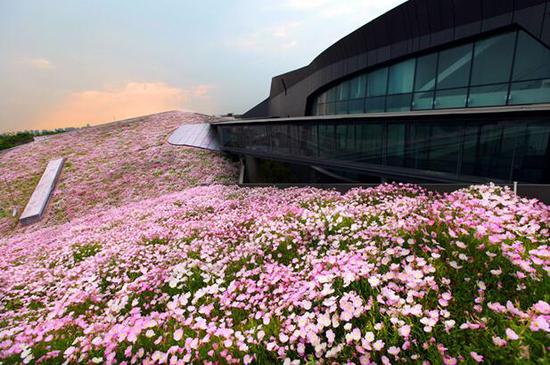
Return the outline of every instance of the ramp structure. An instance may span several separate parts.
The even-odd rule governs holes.
[[[40,220],[50,199],[64,164],[65,160],[64,158],[54,160],[50,160],[48,164],[28,203],[25,208],[19,220],[21,224],[28,225],[36,222]]]

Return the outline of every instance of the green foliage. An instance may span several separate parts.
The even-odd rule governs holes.
[[[72,248],[73,260],[75,264],[80,262],[84,260],[89,257],[95,256],[99,252],[101,251],[102,246],[98,243],[89,243],[85,244],[79,245],[74,245]]]

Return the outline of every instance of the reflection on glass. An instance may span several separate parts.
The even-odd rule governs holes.
[[[523,31],[520,31],[518,35],[518,41],[514,66],[513,81],[521,81],[525,80],[550,78],[550,50],[541,43]]]
[[[421,92],[415,93],[413,97],[412,108],[414,110],[428,110],[433,108],[434,98],[434,93],[433,91],[429,91],[427,92]]]
[[[506,105],[507,100],[508,88],[508,84],[500,84],[496,85],[475,87],[470,88],[470,93],[468,106],[471,107],[498,106],[501,105]]]
[[[340,121],[333,123],[316,121],[305,123],[271,123],[259,125],[223,126],[218,127],[224,148],[241,153],[254,152],[270,153],[277,157],[293,159],[318,157],[320,164],[324,161],[350,163],[359,168],[371,168],[374,163],[377,169],[395,167],[415,170],[398,170],[421,175],[430,172],[444,173],[447,179],[478,177],[482,179],[542,183],[550,182],[550,121],[536,117],[520,117],[502,121],[489,118],[442,120],[401,120],[394,118],[386,122],[365,120],[358,122]]]
[[[392,94],[411,93],[414,80],[415,64],[415,59],[411,59],[406,61],[399,63],[390,67],[389,72],[389,79],[388,94]]]
[[[457,108],[463,108],[466,106],[467,88],[462,88],[458,89],[445,90],[437,91],[435,100],[434,104],[436,109]]]
[[[437,85],[438,89],[463,87],[468,85],[472,55],[472,44],[453,48],[440,52],[439,56],[438,71],[438,81]]]
[[[515,32],[489,38],[476,42],[475,49],[472,72],[472,76],[471,85],[479,85],[508,82],[510,77],[514,47],[514,43],[516,35]]]
[[[366,87],[367,77],[366,75],[363,75],[356,77],[350,81],[350,98],[353,99],[364,98],[366,95]]]
[[[403,123],[393,123],[387,125],[387,149],[386,164],[393,166],[403,166],[405,158],[405,144],[406,138],[405,131],[406,125]]]
[[[429,55],[417,58],[416,72],[415,79],[415,91],[426,91],[433,90],[435,87],[436,76],[437,58],[437,52]]]
[[[367,113],[380,113],[385,111],[385,97],[374,97],[370,98],[365,99],[365,108]]]
[[[383,156],[382,147],[383,149],[384,129],[384,125],[381,123],[377,123],[365,122],[357,125],[357,146],[360,157],[359,155],[358,161],[375,164],[381,164]]]
[[[410,107],[411,101],[411,94],[402,94],[398,95],[391,95],[387,97],[387,101],[386,110],[388,112],[396,112],[409,111],[411,106]]]
[[[545,80],[538,80],[512,83],[510,97],[510,104],[517,105],[521,104],[542,103],[550,103],[550,78]]]
[[[387,91],[387,82],[388,68],[383,68],[372,72],[368,74],[367,95],[368,97],[385,95]]]

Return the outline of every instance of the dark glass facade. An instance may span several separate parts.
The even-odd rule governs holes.
[[[506,116],[486,115],[457,117],[450,119],[444,116],[417,119],[407,118],[360,119],[346,118],[335,120],[312,119],[305,121],[217,125],[223,149],[231,152],[313,164],[323,166],[346,168],[377,173],[381,176],[399,176],[431,181],[448,181],[479,182],[487,181],[541,183],[550,182],[550,119],[548,113],[531,114],[525,113]],[[399,88],[403,82],[394,85]]]
[[[550,103],[550,49],[522,30],[507,32],[457,46],[443,49],[422,56],[410,58],[384,67],[380,67],[344,80],[314,96],[309,107],[309,115],[327,115],[415,111],[439,109],[471,108]]]
[[[550,100],[550,17],[547,0],[507,1],[452,0],[448,1],[410,0],[351,33],[328,48],[303,67],[274,77],[271,82],[269,97],[243,115],[244,120],[216,125],[223,143],[222,149],[237,154],[321,167],[328,170],[401,181],[467,183],[494,181],[504,183],[517,182],[550,184],[549,166]]]

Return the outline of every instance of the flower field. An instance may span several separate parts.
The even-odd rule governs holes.
[[[98,126],[85,128],[54,136],[47,140],[24,145],[0,154],[0,235],[13,233],[16,229],[16,219],[11,216],[12,208],[17,207],[21,213],[50,159],[66,157],[67,161],[45,217],[39,225],[45,226],[67,222],[84,215],[123,205],[127,203],[203,184],[235,183],[238,175],[237,165],[212,152],[172,146],[167,143],[168,136],[182,123],[199,123],[208,120],[208,116],[174,111]]]
[[[441,197],[407,185],[382,185],[374,189],[352,191],[346,194],[312,189],[244,189],[232,186],[197,187],[92,213],[64,224],[19,233],[0,240],[0,361],[5,364],[19,363],[224,364],[291,364],[448,363],[543,363],[548,361],[550,308],[549,278],[550,262],[549,235],[550,207],[493,186],[477,186]]]

